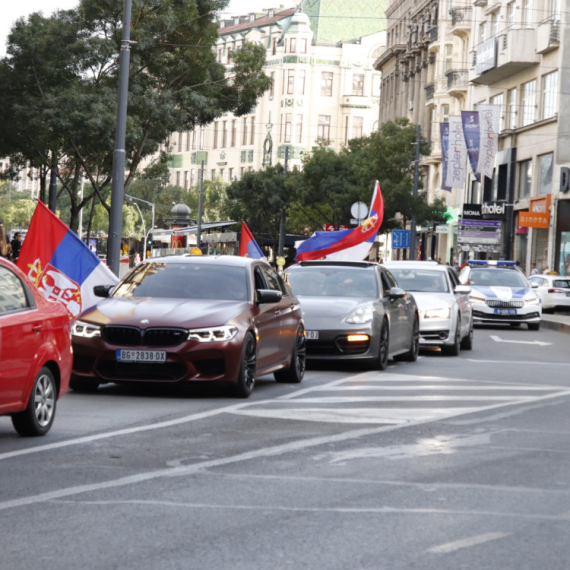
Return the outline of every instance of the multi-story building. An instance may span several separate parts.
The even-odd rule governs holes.
[[[504,201],[506,205],[504,218],[506,253],[515,258],[528,273],[534,263],[540,272],[547,268],[568,274],[570,270],[570,201],[567,195],[567,170],[556,167],[570,164],[570,146],[566,143],[570,125],[568,114],[559,114],[559,109],[570,100],[570,78],[562,74],[562,61],[568,61],[570,42],[566,41],[566,13],[561,10],[561,0],[475,0],[473,4],[472,32],[474,49],[469,75],[471,83],[470,101],[473,108],[482,103],[493,103],[502,106],[499,148],[493,180],[487,179],[482,189],[474,183],[467,197],[468,202],[483,202]],[[526,227],[529,217],[534,218],[531,223],[538,227]]]
[[[421,160],[423,188],[430,202],[436,197],[444,197],[448,206],[455,214],[447,227],[421,229],[418,238],[423,258],[431,257],[451,262],[457,244],[456,223],[463,199],[463,189],[442,190],[442,158],[439,123],[448,121],[449,115],[458,115],[466,108],[468,95],[468,68],[471,25],[471,6],[459,4],[453,0],[391,0],[386,12],[388,20],[387,37],[387,48],[374,65],[382,74],[382,85],[380,107],[380,122],[386,122],[399,117],[406,117],[413,123],[421,125],[423,137],[431,142],[431,155]]]
[[[319,143],[327,143],[337,151],[351,139],[370,133],[377,127],[380,90],[380,75],[372,65],[385,47],[385,1],[364,0],[358,7],[368,18],[353,18],[354,6],[341,0],[305,0],[302,5],[280,11],[268,10],[263,14],[251,14],[220,22],[219,38],[215,47],[218,59],[231,72],[232,65],[230,54],[248,41],[264,45],[267,51],[265,72],[272,80],[272,88],[260,98],[256,107],[250,114],[238,118],[228,113],[209,125],[192,132],[173,133],[170,150],[174,154],[170,182],[187,189],[197,183],[201,161],[205,162],[205,178],[230,181],[242,176],[246,170],[257,170],[265,166],[284,162],[286,150],[288,146],[289,168],[300,166],[303,155]]]

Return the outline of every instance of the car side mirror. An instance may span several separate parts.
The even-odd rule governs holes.
[[[397,287],[394,287],[390,289],[389,297],[393,300],[398,299],[405,297],[406,293],[405,291]]]
[[[454,293],[459,295],[464,294],[470,294],[472,289],[468,286],[464,285],[459,285],[455,287],[454,292]]]
[[[531,284],[531,288],[535,289],[539,287],[539,284],[535,282],[532,282]]]
[[[257,303],[262,304],[279,303],[282,299],[283,295],[281,291],[270,290],[266,289],[257,289],[256,294],[257,292]]]
[[[111,285],[98,285],[93,287],[93,292],[95,296],[105,298],[109,297],[110,292],[113,288],[115,286]]]

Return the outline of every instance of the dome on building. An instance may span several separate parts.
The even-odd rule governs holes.
[[[173,218],[189,218],[191,213],[191,209],[185,203],[179,202],[181,203],[177,204],[172,208],[170,213]]]

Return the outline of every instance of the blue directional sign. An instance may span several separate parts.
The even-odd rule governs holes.
[[[410,248],[410,230],[392,230],[392,249]]]

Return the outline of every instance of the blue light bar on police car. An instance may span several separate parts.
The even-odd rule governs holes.
[[[469,266],[516,266],[518,262],[514,261],[507,261],[485,260],[469,260],[468,263]]]

